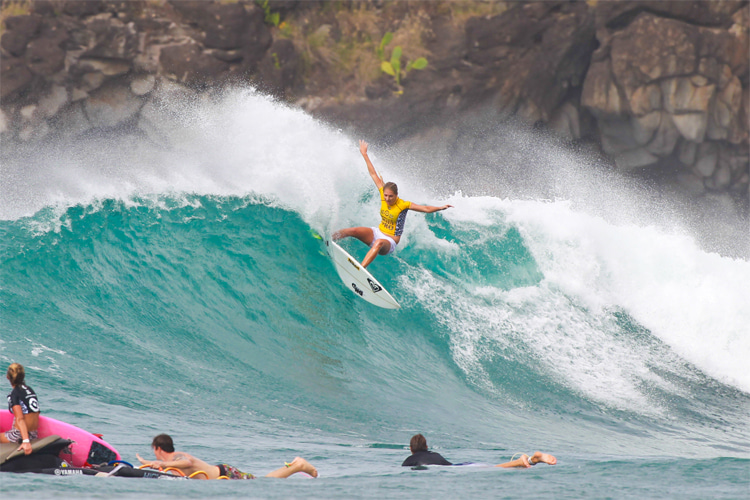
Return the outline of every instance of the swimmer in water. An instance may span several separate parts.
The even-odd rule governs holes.
[[[160,434],[152,440],[152,449],[157,460],[147,460],[136,454],[137,458],[143,466],[160,469],[179,469],[184,475],[200,479],[255,479],[255,475],[241,471],[235,467],[225,464],[212,465],[189,454],[175,450],[172,438],[166,434]],[[287,463],[282,467],[267,474],[266,477],[281,478],[286,478],[296,473],[301,472],[313,477],[318,477],[317,469],[306,460],[297,456],[292,462]]]
[[[422,434],[416,434],[411,439],[410,444],[410,448],[412,455],[406,458],[402,465],[403,466],[417,467],[427,465],[463,465],[461,464],[454,464],[448,461],[438,453],[429,451],[428,450],[426,439]],[[496,465],[493,467],[510,468],[528,468],[540,463],[545,463],[549,465],[554,465],[558,462],[555,456],[537,451],[531,456],[522,453],[520,458],[504,463]]]

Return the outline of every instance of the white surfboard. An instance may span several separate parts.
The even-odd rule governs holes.
[[[326,243],[327,250],[333,261],[337,272],[344,283],[351,291],[365,300],[377,306],[388,309],[397,309],[401,307],[398,303],[388,292],[362,265],[335,242],[327,238]]]

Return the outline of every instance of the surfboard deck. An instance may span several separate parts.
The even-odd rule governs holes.
[[[121,459],[120,454],[110,444],[91,433],[72,425],[40,414],[39,420],[38,437],[42,438],[52,435],[56,435],[74,442],[70,446],[72,456],[69,461],[67,456],[62,456],[76,467],[82,467],[86,462],[94,464]],[[12,413],[5,411],[0,411],[0,430],[4,432],[11,428],[13,419]]]
[[[327,251],[332,259],[337,272],[339,276],[347,287],[354,293],[370,303],[379,307],[389,309],[396,309],[401,308],[399,304],[381,284],[355,259],[335,242],[328,238],[325,240]]]

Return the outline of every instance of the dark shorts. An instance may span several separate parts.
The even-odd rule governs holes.
[[[227,464],[217,464],[220,472],[220,476],[224,476],[230,479],[255,479],[255,476],[252,474],[243,472],[236,468]]]

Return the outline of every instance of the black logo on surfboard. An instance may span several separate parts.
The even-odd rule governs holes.
[[[364,292],[355,284],[357,283],[352,283],[351,285],[354,291],[362,297]]]
[[[373,281],[372,279],[368,278],[367,280],[373,292],[376,293],[382,291],[382,287]]]

